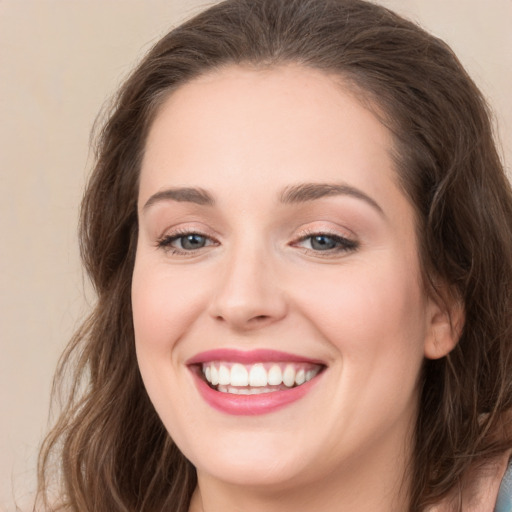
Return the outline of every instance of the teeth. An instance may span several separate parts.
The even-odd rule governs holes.
[[[273,365],[270,369],[268,373],[268,384],[271,385],[275,385],[273,386],[280,385],[282,382],[282,373],[281,368],[277,365]]]
[[[234,394],[253,394],[266,393],[301,385],[315,377],[321,371],[321,366],[309,363],[258,363],[251,365],[220,361],[222,362],[210,362],[202,364],[202,371],[206,380],[219,391]]]
[[[305,370],[303,369],[301,369],[297,371],[295,377],[295,384],[299,385],[303,384],[306,380]]]
[[[243,365],[236,363],[231,368],[230,377],[230,382],[231,386],[248,386],[249,382],[249,375],[247,369]],[[220,367],[223,368],[223,366]]]
[[[270,393],[276,391],[276,389],[272,387],[259,387],[251,388],[247,387],[243,388],[238,388],[230,386],[219,386],[217,391],[224,393],[236,394],[245,395],[252,395]]]
[[[250,370],[249,379],[249,385],[252,387],[262,387],[267,386],[268,381],[267,374],[266,370],[262,364],[257,364],[252,366]]]
[[[296,372],[294,367],[290,365],[287,365],[283,373],[283,383],[288,387],[292,387],[295,383],[295,376]]]
[[[231,376],[230,371],[228,367],[223,365],[220,365],[219,370],[219,385],[229,385],[231,381]]]
[[[218,369],[213,365],[211,365],[206,368],[210,368],[211,380],[209,380],[209,383],[210,381],[212,385],[218,385],[219,383],[219,374]],[[205,376],[208,381],[208,377],[208,376],[205,370]]]

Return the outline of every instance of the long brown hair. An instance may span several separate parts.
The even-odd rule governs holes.
[[[173,90],[207,71],[234,64],[273,66],[290,62],[340,75],[374,110],[394,134],[397,172],[404,191],[416,209],[420,257],[427,290],[436,294],[436,283],[443,282],[464,306],[466,321],[459,343],[447,357],[424,363],[410,492],[410,511],[420,511],[460,485],[470,469],[512,446],[509,432],[500,428],[512,404],[512,194],[495,147],[488,109],[483,97],[446,44],[383,7],[359,0],[228,0],[214,6],[169,33],[158,42],[122,86],[98,139],[96,164],[82,203],[80,236],[83,261],[98,295],[95,309],[72,340],[61,361],[55,382],[67,384],[61,415],[43,445],[40,457],[40,498],[47,508],[55,492],[63,509],[77,511],[186,511],[196,482],[195,470],[169,438],[144,389],[135,358],[130,291],[137,235],[136,203],[139,171],[148,129],[160,104]],[[56,476],[57,488],[52,488],[52,476]]]

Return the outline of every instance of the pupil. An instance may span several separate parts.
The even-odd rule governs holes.
[[[182,245],[183,249],[191,250],[201,248],[205,245],[205,237],[197,234],[190,234],[182,238]]]
[[[327,250],[335,248],[336,242],[330,237],[322,235],[312,237],[311,245],[313,249],[320,250]]]

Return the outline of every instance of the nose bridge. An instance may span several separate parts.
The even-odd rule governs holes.
[[[267,244],[263,242],[245,239],[233,244],[225,258],[223,271],[219,273],[218,286],[211,307],[212,316],[218,321],[222,321],[236,329],[248,330],[264,326],[281,319],[286,313],[287,308],[284,291],[280,288],[275,258]]]

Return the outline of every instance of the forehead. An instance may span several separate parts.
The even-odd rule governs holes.
[[[171,180],[173,185],[187,185],[227,189],[234,187],[242,177],[247,185],[253,187],[257,184],[246,178],[257,176],[259,184],[286,186],[291,182],[316,181],[346,181],[355,186],[364,186],[369,193],[382,186],[394,186],[395,176],[394,161],[391,155],[393,140],[389,130],[382,125],[374,114],[360,102],[340,77],[329,75],[320,71],[295,65],[267,68],[230,66],[199,77],[173,91],[159,109],[148,135],[141,176],[141,197]]]

